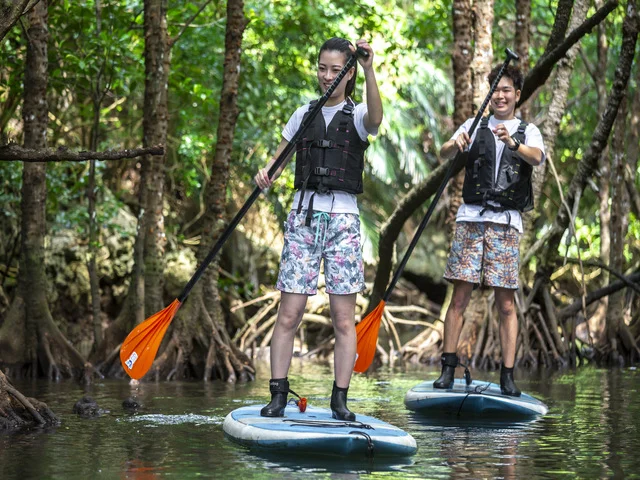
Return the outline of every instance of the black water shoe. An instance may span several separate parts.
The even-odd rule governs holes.
[[[262,408],[260,414],[264,417],[283,417],[286,405],[287,405],[287,398],[289,391],[289,386],[288,377],[280,379],[270,379],[269,384],[271,396],[271,400],[269,404]]]
[[[521,391],[516,387],[513,376],[514,367],[506,368],[503,363],[501,367],[500,383],[501,393],[504,395],[510,396],[517,397],[521,396]]]
[[[346,405],[347,399],[348,388],[338,388],[334,380],[330,406],[332,413],[332,418],[345,421],[355,421],[356,417],[354,413],[349,410]]]
[[[451,389],[454,384],[455,370],[458,365],[459,361],[456,353],[443,353],[441,358],[442,370],[441,375],[433,384],[433,388],[444,389]]]

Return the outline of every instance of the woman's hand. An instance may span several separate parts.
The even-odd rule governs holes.
[[[356,47],[360,47],[368,53],[368,57],[358,56],[358,61],[362,67],[364,71],[371,69],[372,67],[374,54],[372,48],[367,41],[363,39],[359,39],[356,43]],[[355,54],[355,47],[353,51]]]
[[[262,168],[264,169],[259,170],[254,179],[258,187],[262,190],[268,190],[271,186],[273,182],[269,177],[267,168]]]

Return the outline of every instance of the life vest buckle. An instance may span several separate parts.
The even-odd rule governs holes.
[[[330,175],[330,171],[329,168],[325,167],[317,167],[315,168],[314,169],[314,175],[321,176],[328,176]]]
[[[321,148],[333,148],[335,143],[331,140],[325,139],[324,139],[316,141],[314,146]]]

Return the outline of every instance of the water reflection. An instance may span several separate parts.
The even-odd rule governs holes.
[[[446,415],[436,418],[413,413],[411,417],[412,426],[415,430],[423,432],[422,438],[429,438],[433,448],[437,450],[442,465],[449,467],[446,478],[517,478],[518,474],[516,468],[523,455],[518,452],[521,443],[535,440],[540,431],[538,419],[515,422],[495,420],[485,421],[479,418],[462,418],[451,415]]]
[[[255,462],[262,462],[263,467],[274,472],[297,472],[302,473],[325,472],[335,474],[359,474],[377,472],[405,472],[405,467],[414,465],[415,461],[410,458],[386,458],[382,457],[364,458],[329,457],[320,455],[316,456],[312,455],[280,454],[247,450],[247,455],[253,457]],[[332,476],[332,478],[348,478],[340,476]]]
[[[385,369],[366,376],[358,374],[352,382],[350,403],[356,413],[374,416],[408,431],[417,440],[418,454],[410,459],[387,463],[366,460],[264,455],[240,447],[224,438],[221,423],[229,411],[248,404],[265,403],[269,394],[266,380],[233,386],[219,382],[145,383],[132,387],[125,381],[105,381],[86,390],[72,383],[28,382],[16,385],[25,395],[44,400],[63,421],[59,427],[0,435],[0,462],[2,479],[175,478],[234,478],[241,480],[272,478],[344,478],[378,477],[445,479],[474,478],[632,478],[640,473],[640,457],[636,451],[640,438],[640,403],[638,399],[639,374],[635,369],[605,370],[584,367],[576,371],[519,372],[518,386],[548,404],[550,413],[533,421],[505,422],[483,420],[459,419],[454,416],[424,417],[404,409],[404,395],[413,386],[438,374],[434,369],[408,366],[405,371]],[[329,364],[297,364],[293,362],[290,379],[293,388],[308,397],[312,405],[328,408],[333,372]],[[71,413],[73,403],[84,395],[90,395],[108,414],[95,419],[83,419]],[[143,406],[134,413],[124,411],[121,401],[132,396]],[[266,364],[259,366],[258,378],[269,378]],[[478,374],[474,375],[493,382],[493,373]]]

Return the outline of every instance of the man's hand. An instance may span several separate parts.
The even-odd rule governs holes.
[[[466,150],[471,143],[470,137],[469,136],[467,132],[462,132],[455,140],[455,144],[460,152],[462,152]]]
[[[507,147],[511,148],[515,148],[515,142],[512,138],[508,130],[505,125],[501,123],[497,125],[493,132],[502,142],[506,144]]]

